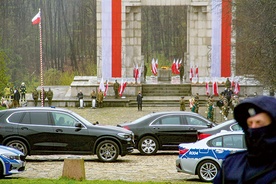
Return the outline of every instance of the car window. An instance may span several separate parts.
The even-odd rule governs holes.
[[[8,119],[9,122],[16,123],[20,123],[20,121],[22,118],[23,113],[19,112],[21,113],[15,113],[11,115]]]
[[[179,116],[164,116],[166,117],[162,117],[158,119],[153,122],[153,125],[180,125],[181,123],[181,117]]]
[[[198,118],[190,116],[186,116],[186,121],[188,125],[193,125],[206,126],[206,122]]]
[[[237,124],[235,124],[231,126],[230,129],[234,131],[238,131],[243,129]]]
[[[29,116],[31,124],[42,125],[49,125],[49,121],[48,114],[47,112],[28,112],[30,113],[26,113],[25,117],[26,116],[29,114],[30,118]]]
[[[54,121],[54,125],[58,126],[62,126],[73,127],[75,126],[76,120],[74,118],[67,114],[57,112],[53,112],[51,113]]]
[[[213,139],[208,142],[207,144],[212,147],[216,147],[233,148],[244,148],[243,139],[243,135],[224,135],[226,136],[221,136]]]

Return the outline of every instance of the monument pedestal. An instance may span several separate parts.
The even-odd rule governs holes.
[[[158,81],[170,81],[171,79],[171,72],[172,74],[171,69],[160,69],[158,72]]]

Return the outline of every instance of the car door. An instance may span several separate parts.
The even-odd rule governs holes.
[[[199,130],[208,128],[208,124],[209,122],[199,117],[190,115],[185,115],[183,116],[184,122],[185,123],[183,123],[186,128],[185,130],[186,130],[185,138],[185,142],[195,142],[197,139],[197,130]]]
[[[50,125],[49,115],[47,112],[43,111],[29,111],[24,112],[20,112],[22,115],[22,119],[21,117],[20,122],[17,122],[17,127],[18,135],[27,139],[29,143],[31,152],[39,152],[50,151],[54,150],[53,143],[52,134],[53,136],[53,128],[51,124]]]
[[[245,142],[243,134],[232,134],[234,135],[228,134],[230,135],[226,135],[220,136],[210,140],[207,144],[213,151],[214,156],[212,157],[219,159],[224,159],[228,154],[237,152],[238,151],[244,150],[246,149]]]
[[[72,115],[68,113],[60,112],[51,112],[51,116],[53,125],[54,133],[54,144],[56,152],[73,153],[88,152],[92,152],[92,146],[95,139],[96,138],[91,135],[90,135],[88,130],[86,126],[82,123],[82,128],[76,127],[76,123],[81,123],[77,118]],[[65,121],[61,121],[62,118]]]
[[[183,117],[180,115],[175,114],[171,115],[165,115],[155,120],[150,126],[151,129],[153,133],[157,136],[159,140],[161,145],[164,147],[177,147],[181,142],[185,142],[186,138],[186,132],[188,127],[187,126],[183,126]]]

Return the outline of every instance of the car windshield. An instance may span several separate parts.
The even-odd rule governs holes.
[[[134,123],[138,123],[144,120],[149,118],[149,117],[153,116],[153,113],[152,113],[150,114],[149,114],[140,118],[133,121],[130,123],[136,124]]]
[[[83,123],[87,125],[92,125],[92,123],[84,118],[78,114],[74,112],[70,111],[71,114],[73,115]]]

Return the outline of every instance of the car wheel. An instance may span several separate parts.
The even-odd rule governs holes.
[[[119,154],[119,148],[117,144],[113,141],[109,140],[105,140],[98,144],[96,151],[98,159],[103,162],[111,162],[116,160]]]
[[[202,162],[201,162],[198,167],[197,169],[197,173],[199,177],[202,181],[207,182],[213,181],[213,180],[216,176],[220,168],[218,164],[215,162],[211,160],[206,160]]]
[[[139,142],[138,146],[138,150],[139,150],[141,154],[148,155],[152,155],[156,153],[158,149],[158,143],[156,139],[154,137],[150,136],[145,136],[147,137],[143,137]]]
[[[20,151],[26,156],[28,154],[28,150],[26,144],[19,140],[14,140],[7,142],[6,146],[12,147]]]
[[[3,165],[0,161],[0,178],[3,178],[4,176],[3,171],[4,173]]]

